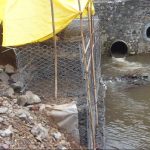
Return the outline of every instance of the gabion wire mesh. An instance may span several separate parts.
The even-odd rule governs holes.
[[[80,20],[77,19],[70,24],[65,30],[58,35],[57,47],[58,55],[58,97],[62,99],[68,97],[74,98],[75,97],[85,96],[87,94],[85,88],[86,90],[86,85],[84,77],[84,65],[82,60],[83,56],[82,51],[80,31]],[[17,65],[20,75],[23,79],[26,89],[30,90],[44,98],[50,98],[54,99],[54,92],[55,88],[54,84],[55,78],[54,54],[53,41],[49,40],[48,41],[34,44],[30,44],[16,48]],[[96,79],[96,83],[98,83],[100,71],[100,60],[99,37],[99,23],[97,17],[95,19],[94,31],[95,29],[95,44],[94,53],[95,63]],[[88,24],[88,19],[83,20],[84,24],[83,28],[84,30],[84,34],[86,38],[86,45],[89,39]],[[59,100],[58,103],[62,103]],[[89,52],[86,54],[89,55]],[[89,74],[90,79],[91,75]],[[53,102],[57,103],[56,101]]]

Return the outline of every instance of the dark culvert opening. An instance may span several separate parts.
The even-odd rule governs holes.
[[[10,50],[6,51],[6,48],[2,47],[2,42],[3,36],[2,32],[3,34],[3,29],[1,23],[0,25],[0,65],[5,65],[9,64],[15,67],[16,69],[16,56],[13,50]]]
[[[146,31],[146,35],[149,39],[150,37],[150,27],[148,27]]]
[[[121,57],[125,57],[126,56],[128,52],[128,48],[126,43],[123,41],[117,41],[113,43],[110,50],[111,56],[119,58]]]

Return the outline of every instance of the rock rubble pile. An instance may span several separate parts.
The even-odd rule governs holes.
[[[0,66],[0,149],[56,149],[69,149],[74,148],[78,149],[81,148],[72,138],[68,138],[68,135],[64,131],[60,131],[57,126],[52,119],[47,117],[44,112],[40,111],[40,106],[43,104],[39,96],[35,94],[28,90],[25,94],[16,93],[16,86],[14,86],[18,81],[13,80],[13,77],[17,75],[15,68],[10,65],[5,66]],[[23,82],[19,81],[22,84],[19,84],[17,89],[21,90],[23,86]]]

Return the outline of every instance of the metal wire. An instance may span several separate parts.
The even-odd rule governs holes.
[[[77,97],[80,99],[80,97],[87,97],[87,82],[85,79],[85,75],[87,67],[91,67],[89,61],[91,55],[90,46],[88,46],[90,43],[89,39],[90,39],[89,25],[88,19],[82,19],[83,23],[82,22],[85,46],[86,54],[83,53],[82,39],[80,29],[81,25],[80,23],[80,19],[75,19],[64,31],[57,35],[58,36],[57,47],[57,56],[58,60],[57,65],[58,66],[57,71],[58,71],[57,75],[58,83],[57,81],[58,87],[58,96],[57,101],[54,99],[55,95],[55,54],[53,41],[49,40],[41,43],[31,44],[15,48],[15,51],[17,59],[17,65],[20,76],[23,80],[26,88],[26,90],[30,90],[42,97],[46,100],[48,100],[52,103],[56,103],[60,104],[71,100]],[[94,17],[94,23],[93,27],[95,31],[94,38],[93,36],[94,45],[93,52],[94,66],[96,89],[98,95],[100,72],[100,52],[99,25],[99,21],[97,17]],[[92,76],[92,70],[89,68],[88,77],[90,85],[89,89],[90,95],[90,99],[94,99],[94,91],[95,87]],[[95,112],[95,102],[92,102],[91,107],[92,105],[92,111]],[[82,59],[86,56],[86,60]],[[84,66],[86,62],[87,66]]]

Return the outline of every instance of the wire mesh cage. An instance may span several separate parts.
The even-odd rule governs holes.
[[[89,109],[94,117],[94,121],[92,124],[96,127],[95,117],[97,104],[95,103],[98,99],[99,85],[99,81],[101,72],[100,67],[101,58],[100,45],[99,22],[98,17],[94,17],[93,25],[94,33],[93,39],[94,43],[93,48],[94,68],[95,86],[93,79],[92,63],[90,63],[91,51],[90,42],[89,21],[87,18],[83,19],[83,31],[86,48],[86,55],[83,51],[83,43],[81,35],[81,29],[80,27],[81,23],[79,18],[75,20],[63,31],[56,36],[58,37],[57,44],[57,52],[58,62],[57,66],[58,76],[58,97],[57,101],[54,99],[55,95],[55,55],[53,43],[53,40],[49,40],[44,42],[31,44],[15,48],[15,52],[17,61],[17,66],[20,79],[24,84],[24,89],[33,91],[36,94],[43,98],[43,102],[45,100],[53,104],[60,104],[76,100],[79,107],[86,105],[87,116],[84,114],[81,115],[81,123],[84,117],[86,119],[84,124],[90,128],[90,124],[91,120],[89,120]],[[90,105],[87,105],[88,93],[87,87],[88,83],[90,84],[89,91],[90,99],[92,100]],[[87,138],[88,134],[89,134],[91,138],[91,132],[86,133],[86,137],[82,137],[85,135],[81,133],[81,140]],[[87,73],[87,65],[90,68]],[[92,129],[86,129],[86,131],[90,131]],[[88,79],[86,78],[86,72]],[[96,94],[94,93],[96,88]],[[96,101],[93,100],[96,99]],[[79,112],[80,115],[80,109]]]
[[[85,87],[84,70],[82,51],[81,45],[80,20],[77,19],[70,24],[65,30],[58,35],[57,47],[58,55],[58,98],[82,96],[86,95]],[[53,41],[49,40],[48,41],[40,43],[26,45],[15,49],[17,60],[17,65],[20,75],[23,79],[26,89],[31,90],[41,96],[45,98],[54,98],[54,91],[55,87],[54,80],[55,82],[54,61],[54,52]],[[97,18],[95,18],[95,23],[94,27],[95,31],[95,52],[94,50],[95,64],[96,78],[98,82],[100,67],[99,68],[100,63],[99,37],[98,31],[99,23]],[[84,19],[84,32],[86,39],[86,43],[88,44],[89,35],[88,28],[88,23],[87,19]],[[86,54],[89,55],[89,53]]]

